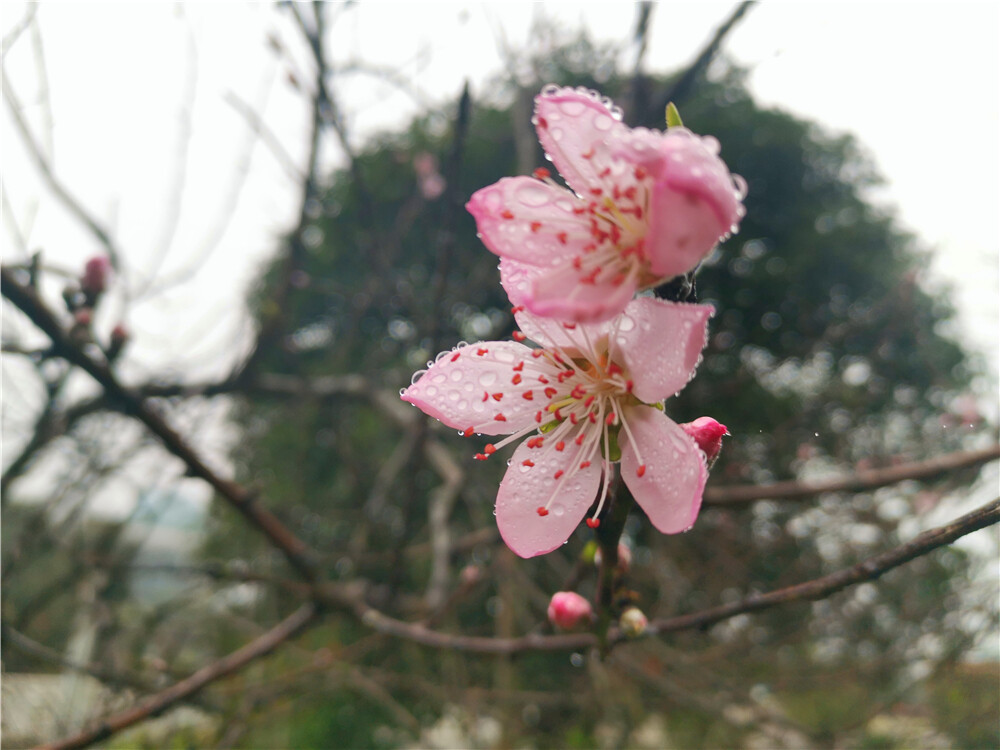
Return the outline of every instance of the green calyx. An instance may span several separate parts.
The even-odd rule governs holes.
[[[668,129],[675,127],[683,127],[683,123],[678,110],[674,104],[671,101],[666,108],[665,118]]]

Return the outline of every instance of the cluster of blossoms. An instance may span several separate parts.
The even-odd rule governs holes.
[[[480,461],[518,440],[495,504],[498,526],[505,543],[522,558],[547,553],[565,542],[582,520],[597,528],[617,462],[625,485],[656,528],[665,533],[680,533],[695,523],[708,470],[726,428],[708,417],[680,426],[665,415],[663,402],[691,380],[705,344],[711,307],[634,295],[694,269],[722,237],[735,230],[742,213],[743,189],[718,157],[718,142],[676,126],[663,132],[623,126],[620,111],[591,91],[548,86],[537,98],[534,121],[542,147],[569,187],[560,187],[543,168],[530,177],[506,178],[473,194],[468,204],[485,246],[500,257],[501,280],[519,328],[511,341],[483,342],[444,352],[403,391],[402,398],[465,435],[507,436],[475,455]]]

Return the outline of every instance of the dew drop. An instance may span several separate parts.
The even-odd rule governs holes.
[[[612,129],[615,122],[613,118],[607,114],[597,114],[594,118],[593,125],[596,130],[606,132]]]
[[[618,328],[619,332],[626,332],[632,330],[635,326],[635,320],[628,315],[624,314],[620,317]]]
[[[574,100],[560,102],[559,107],[563,113],[569,116],[574,117],[581,115],[586,109],[586,105],[582,102]]]
[[[451,372],[450,377],[452,381],[457,382],[461,381],[463,377],[462,370],[456,369]]]
[[[433,396],[437,394],[437,388],[433,386],[428,386],[425,390],[425,394],[428,396]]]
[[[483,373],[479,377],[479,384],[484,387],[488,387],[492,385],[497,379],[497,374],[492,371],[488,371]]]

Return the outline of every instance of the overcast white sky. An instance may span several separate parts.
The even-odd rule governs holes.
[[[128,285],[134,289],[154,267],[165,277],[204,260],[194,281],[146,303],[105,310],[102,325],[111,326],[122,313],[137,334],[130,361],[142,371],[189,370],[192,362],[202,366],[247,331],[238,313],[248,283],[294,217],[297,189],[267,150],[257,145],[249,162],[247,183],[216,251],[204,257],[249,142],[245,121],[224,98],[230,92],[260,111],[294,161],[303,162],[306,108],[287,78],[290,68],[309,65],[285,12],[270,3],[191,4],[78,2],[43,4],[37,10],[39,37],[26,32],[4,56],[8,75],[38,139],[50,149],[57,172],[93,214],[113,229],[128,257]],[[727,40],[726,51],[752,70],[750,82],[759,99],[858,135],[890,182],[877,198],[898,208],[902,221],[937,251],[928,284],[947,279],[957,286],[963,334],[997,366],[1000,163],[998,132],[1000,16],[997,3],[820,3],[765,2],[753,10]],[[500,39],[515,48],[526,43],[531,22],[543,14],[568,29],[585,24],[598,39],[627,39],[635,19],[631,3],[393,3],[367,1],[349,9],[336,8],[327,50],[338,64],[358,59],[399,69],[434,102],[453,101],[467,76],[480,96],[490,75],[501,69]],[[24,257],[10,228],[15,224],[32,249],[42,247],[48,260],[75,268],[99,248],[43,189],[3,108],[4,259]],[[661,3],[654,10],[647,69],[666,70],[689,62],[733,6],[732,2]],[[336,85],[357,137],[405,121],[417,105],[385,83],[357,76]],[[5,34],[24,17],[25,4],[4,2],[0,26]],[[269,34],[284,41],[295,64],[274,54],[266,43]],[[173,219],[172,186],[183,182],[184,196]],[[171,252],[159,266],[159,249],[172,237]],[[39,75],[38,38],[44,50],[44,77]]]

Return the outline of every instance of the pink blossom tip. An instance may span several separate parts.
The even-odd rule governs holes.
[[[555,593],[552,597],[548,607],[548,619],[555,626],[564,630],[571,630],[590,623],[594,617],[593,609],[589,601],[575,592],[564,591]]]
[[[730,434],[726,426],[712,418],[705,416],[688,423],[681,424],[680,427],[695,440],[699,448],[705,455],[709,462],[714,461],[721,449],[722,438]]]

